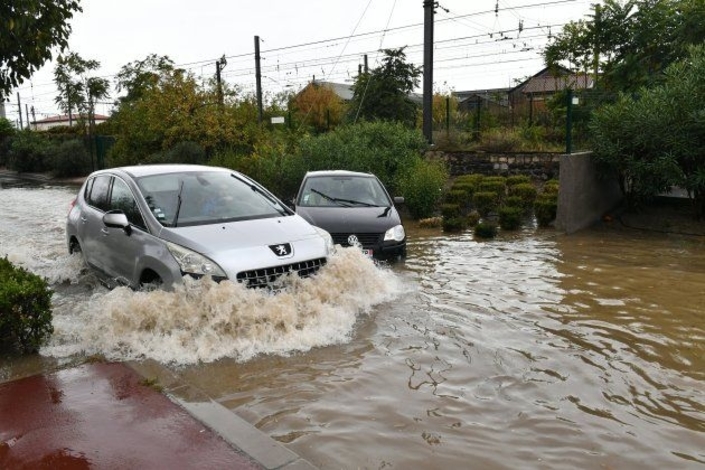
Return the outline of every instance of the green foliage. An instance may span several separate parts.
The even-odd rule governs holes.
[[[8,168],[20,172],[42,172],[48,170],[47,157],[47,145],[44,139],[36,133],[26,130],[17,133],[12,140],[9,151],[7,164]]]
[[[484,221],[477,224],[474,229],[474,233],[475,237],[486,239],[490,239],[496,237],[497,233],[497,226],[493,223]]]
[[[467,220],[461,217],[454,217],[448,218],[444,217],[442,223],[442,227],[444,232],[458,232],[464,230],[467,226]]]
[[[385,122],[364,122],[354,125],[342,126],[326,134],[303,139],[300,145],[300,158],[304,159],[306,170],[320,170],[341,169],[374,173],[394,195],[398,192],[396,186],[396,177],[399,172],[414,167],[428,145],[422,134],[416,130],[410,129],[399,123]]]
[[[45,280],[21,268],[13,266],[6,258],[0,258],[0,346],[16,348],[23,352],[36,352],[41,345],[53,332],[51,306],[51,299],[52,293]]]
[[[524,184],[531,183],[531,179],[529,176],[525,175],[511,175],[506,178],[506,183],[508,187],[510,189],[515,186],[520,184]]]
[[[499,208],[499,223],[500,227],[504,230],[516,230],[521,227],[522,221],[523,210],[521,207],[509,206],[503,206]]]
[[[179,142],[169,149],[158,153],[153,154],[145,159],[145,163],[174,163],[197,164],[205,164],[207,161],[206,153],[202,146],[195,142]]]
[[[349,118],[352,123],[362,120],[380,120],[398,122],[410,127],[415,124],[417,112],[415,104],[409,99],[409,95],[418,84],[421,72],[420,68],[406,62],[404,48],[383,50],[384,57],[380,66],[367,73],[360,74],[353,85],[354,95],[349,106]]]
[[[458,205],[465,205],[468,199],[468,195],[466,191],[462,190],[455,189],[451,189],[446,195],[445,199],[450,203]]]
[[[533,203],[533,199],[531,200],[531,204],[527,205],[525,201],[521,197],[517,196],[509,196],[504,199],[504,205],[507,206],[516,207],[524,209],[530,207],[532,207]]]
[[[467,216],[468,225],[472,227],[476,226],[479,222],[481,220],[481,216],[477,210],[472,210]]]
[[[83,142],[78,139],[72,139],[61,143],[55,146],[49,153],[51,162],[50,165],[55,176],[61,177],[82,176],[88,174],[92,168],[90,156]]]
[[[479,185],[478,191],[491,192],[497,193],[496,194],[501,197],[506,191],[506,183],[505,179],[500,177],[499,179],[493,178],[485,178]]]
[[[458,204],[450,203],[446,203],[441,205],[441,213],[444,219],[457,218],[461,216],[461,209]]]
[[[556,217],[557,207],[557,202],[555,197],[547,196],[540,196],[535,202],[534,209],[538,225],[541,227],[546,227],[550,225],[550,223],[554,221]]]
[[[412,216],[417,219],[431,217],[435,211],[442,194],[442,189],[448,177],[448,171],[442,162],[419,159],[412,166],[401,170],[398,179],[397,192],[405,198],[405,204]]]
[[[689,45],[702,43],[705,38],[705,11],[701,0],[676,0],[672,1],[654,0],[632,1],[606,0],[602,5],[594,4],[594,11],[589,20],[568,23],[543,52],[548,66],[569,62],[579,70],[593,70],[595,66],[595,51],[599,52],[601,76],[600,81],[602,87],[610,90],[634,91],[645,85],[650,85],[659,80],[659,75],[668,65],[686,57]]]
[[[4,118],[0,118],[0,166],[6,166],[7,164],[9,148],[13,137],[15,135],[16,131],[14,127],[10,122],[10,121]]]
[[[7,96],[12,89],[28,78],[47,61],[52,59],[52,51],[58,47],[61,51],[68,46],[68,39],[71,32],[70,22],[74,13],[82,11],[78,0],[3,0],[0,4],[0,62],[0,100]]]
[[[553,194],[557,195],[559,191],[559,181],[556,179],[552,179],[545,182],[542,189],[542,193],[547,194]]]
[[[533,203],[537,195],[537,191],[535,186],[531,183],[521,183],[510,187],[509,190],[509,194],[521,198],[523,207],[530,207]]]
[[[473,204],[477,211],[483,216],[485,216],[496,209],[498,204],[498,195],[496,192],[488,191],[480,191],[473,194]]]
[[[705,45],[691,48],[688,60],[672,64],[667,70],[661,85],[647,89],[641,89],[637,96],[621,95],[615,103],[604,107],[596,113],[591,125],[595,158],[605,175],[617,177],[630,206],[637,207],[652,198],[655,194],[669,189],[673,185],[683,186],[694,196],[697,215],[705,215],[698,207],[705,207],[705,189],[699,176],[705,169],[705,161],[702,157],[705,152],[705,114],[702,110],[702,103],[705,98]]]
[[[466,174],[464,175],[458,176],[455,180],[454,184],[467,184],[471,186],[476,189],[481,181],[486,177],[481,174]]]

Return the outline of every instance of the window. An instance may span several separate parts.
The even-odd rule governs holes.
[[[120,210],[125,213],[130,223],[145,230],[145,224],[138,207],[128,186],[120,178],[115,178],[110,199],[110,210]]]
[[[94,178],[90,187],[90,192],[87,199],[89,204],[97,209],[104,211],[109,210],[109,203],[108,198],[111,176],[106,175],[104,176],[98,176]]]

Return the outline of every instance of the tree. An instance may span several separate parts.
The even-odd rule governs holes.
[[[644,202],[657,193],[668,189],[673,185],[684,187],[693,198],[697,217],[705,216],[705,130],[705,113],[702,108],[702,103],[705,99],[705,45],[690,48],[690,55],[684,60],[676,62],[665,71],[663,82],[658,86],[640,89],[638,94],[622,94],[617,102],[597,111],[591,124],[594,152],[598,161],[605,169],[617,174],[628,201],[634,206]]]
[[[72,119],[73,110],[77,110],[81,121],[87,121],[88,125],[94,124],[94,111],[96,101],[108,97],[109,83],[107,79],[87,76],[88,72],[95,71],[101,66],[97,60],[85,60],[73,51],[66,55],[58,57],[54,75],[55,81],[59,94],[54,100],[62,111],[70,115],[68,119]]]
[[[215,151],[225,148],[233,148],[240,152],[251,151],[262,131],[257,123],[257,111],[255,99],[251,96],[239,96],[238,91],[224,84],[225,103],[223,107],[218,106],[218,96],[214,81],[202,86],[193,74],[173,67],[169,59],[152,55],[143,61],[132,62],[123,67],[118,75],[117,87],[128,93],[119,100],[118,110],[110,117],[117,141],[111,151],[111,164],[133,164],[145,161],[184,142],[191,142],[200,145],[209,156]]]
[[[566,62],[579,70],[590,71],[599,76],[598,82],[605,89],[616,91],[633,91],[644,85],[650,85],[658,82],[660,75],[668,65],[687,56],[689,45],[701,43],[705,38],[705,6],[702,0],[630,0],[622,3],[618,0],[605,0],[604,5],[595,5],[589,19],[567,24],[543,52],[548,66]]]
[[[68,45],[68,38],[71,32],[69,21],[75,12],[82,11],[78,0],[4,0],[0,5],[0,76],[0,99],[8,95],[11,89],[19,85],[47,61],[52,59],[52,49],[58,47],[62,52]]]
[[[353,87],[354,95],[349,107],[349,118],[354,122],[361,120],[374,120],[397,121],[413,126],[416,120],[416,105],[409,97],[414,88],[419,85],[420,68],[406,62],[405,48],[382,50],[385,56],[381,65],[370,72],[359,75]]]
[[[342,100],[330,86],[313,82],[305,88],[294,98],[293,103],[296,109],[297,119],[311,126],[318,132],[322,132],[336,126],[342,122],[344,111],[344,104]]]

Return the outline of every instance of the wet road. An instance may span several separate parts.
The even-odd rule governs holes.
[[[282,296],[270,297],[225,286],[196,285],[175,294],[103,290],[65,250],[61,234],[70,192],[59,188],[47,190],[3,190],[3,200],[36,207],[34,220],[4,203],[0,216],[11,222],[0,227],[0,252],[55,282],[55,336],[39,358],[0,367],[0,380],[25,373],[38,366],[69,363],[94,353],[114,359],[148,357],[158,359],[178,375],[320,468],[705,468],[705,241],[697,237],[682,237],[603,228],[567,237],[533,228],[489,242],[476,242],[470,234],[451,235],[408,227],[411,242],[407,263],[379,269],[357,254],[343,250],[318,281],[290,287]]]

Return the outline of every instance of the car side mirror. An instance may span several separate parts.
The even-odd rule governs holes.
[[[394,197],[394,203],[397,204],[404,204],[405,200],[405,198],[400,196],[396,196],[398,197]]]
[[[105,214],[102,219],[103,222],[106,227],[115,228],[120,228],[124,230],[127,235],[131,235],[131,227],[126,215],[120,211],[112,211]]]

